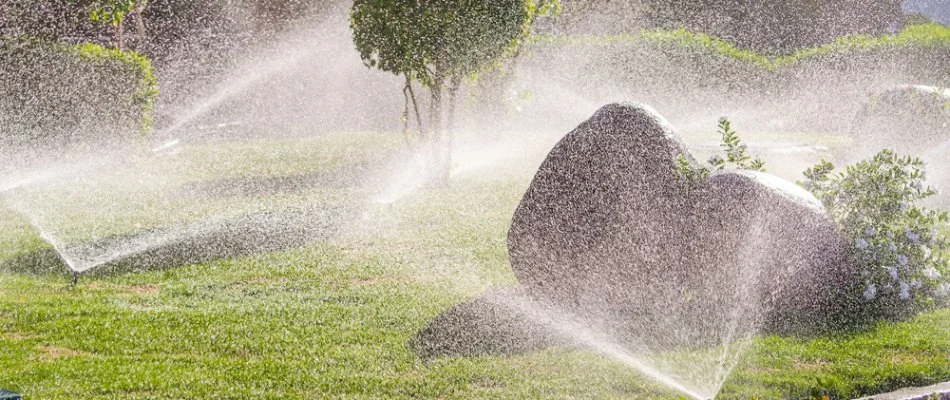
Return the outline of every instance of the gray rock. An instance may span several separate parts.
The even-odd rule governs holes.
[[[554,313],[545,306],[532,303],[533,307],[524,307],[523,303],[527,301],[522,291],[516,288],[489,292],[481,296],[450,308],[431,321],[410,340],[409,345],[410,349],[423,359],[433,359],[439,357],[467,357],[489,355],[513,355],[534,352],[553,345],[571,345],[570,341],[561,335],[551,326],[548,314]]]
[[[610,104],[562,139],[543,163],[515,212],[508,238],[510,262],[521,287],[516,290],[493,292],[459,305],[438,316],[414,337],[409,346],[422,357],[523,353],[551,345],[584,346],[565,332],[580,327],[596,327],[595,331],[640,352],[665,351],[707,344],[731,344],[763,327],[775,331],[811,330],[839,316],[856,282],[846,241],[817,199],[794,184],[764,173],[741,171],[717,172],[704,181],[690,185],[676,178],[677,159],[681,156],[695,166],[696,162],[666,121],[650,108],[635,104]]]
[[[850,256],[850,248],[837,225],[826,212],[819,200],[795,184],[765,173],[749,171],[724,171],[713,174],[699,191],[694,192],[694,223],[690,237],[698,242],[691,262],[699,272],[702,287],[708,292],[708,300],[724,308],[721,312],[740,310],[747,315],[758,315],[759,321],[748,321],[757,325],[763,324],[770,330],[790,331],[810,327],[837,313],[849,294],[854,292],[857,280]]]
[[[626,329],[632,336],[663,347],[723,335],[736,335],[765,323],[782,329],[810,324],[839,303],[841,293],[852,280],[846,243],[815,197],[791,183],[763,173],[721,171],[691,190],[674,175],[678,156],[696,163],[669,125],[649,107],[632,104],[613,104],[606,106],[558,143],[540,168],[515,213],[508,237],[511,265],[518,280],[531,295],[594,318],[611,321],[633,318],[641,322]]]
[[[688,258],[682,242],[689,204],[674,173],[678,156],[691,157],[683,144],[666,121],[649,107],[633,104],[611,104],[602,108],[592,117],[562,139],[544,161],[514,214],[508,237],[509,254],[513,270],[519,282],[535,297],[575,308],[625,307],[635,297],[648,297],[653,282],[663,282],[675,277]]]

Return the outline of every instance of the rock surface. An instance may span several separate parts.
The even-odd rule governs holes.
[[[764,173],[745,171],[720,171],[701,182],[685,183],[676,173],[679,159],[697,167],[695,160],[667,122],[649,107],[637,104],[609,104],[562,139],[545,159],[515,212],[508,236],[509,257],[520,287],[514,292],[493,292],[457,306],[436,317],[409,344],[422,357],[520,353],[551,345],[578,345],[568,337],[552,331],[561,321],[535,315],[536,307],[519,307],[510,300],[521,295],[581,327],[596,327],[596,331],[642,354],[711,344],[731,346],[762,328],[781,332],[807,330],[835,317],[851,284],[857,282],[850,263],[849,246],[818,200],[795,184]],[[708,376],[718,376],[723,365],[734,365],[736,352],[727,352],[708,366]]]
[[[544,161],[515,213],[508,237],[508,246],[512,267],[519,282],[529,288],[531,294],[564,305],[599,308],[630,302],[631,297],[651,288],[650,282],[661,282],[673,277],[668,275],[687,262],[683,229],[689,205],[675,174],[676,161],[679,156],[690,157],[688,151],[667,122],[654,111],[646,107],[626,104],[612,104],[604,107],[559,142]]]
[[[708,292],[708,300],[720,305],[722,314],[734,309],[761,318],[754,324],[765,324],[767,328],[788,331],[808,327],[833,314],[838,306],[857,280],[851,267],[849,247],[835,222],[827,214],[819,200],[797,185],[765,173],[749,171],[723,171],[712,174],[701,189],[695,192],[690,238],[697,242],[691,262],[701,278],[698,286]]]
[[[833,221],[825,214],[818,200],[793,184],[767,174],[735,171],[717,173],[690,191],[674,174],[679,156],[696,163],[670,126],[653,109],[637,104],[609,104],[557,144],[543,164],[516,211],[509,234],[509,252],[515,276],[531,295],[574,310],[614,321],[631,315],[657,329],[655,340],[667,340],[659,335],[689,322],[699,337],[712,330],[745,330],[769,320],[777,327],[795,326],[824,312],[838,300],[837,284],[850,281],[847,248]],[[641,338],[646,332],[635,332]]]
[[[431,321],[410,340],[409,347],[423,359],[431,359],[443,356],[456,357],[467,357],[487,355],[513,355],[536,351],[554,345],[568,345],[568,341],[551,328],[544,307],[523,307],[524,295],[518,288],[490,292],[449,309]]]

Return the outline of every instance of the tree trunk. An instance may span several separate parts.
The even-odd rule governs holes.
[[[120,51],[124,51],[126,50],[124,34],[124,19],[118,22],[115,26],[115,30],[117,39],[117,46]]]
[[[443,84],[444,78],[437,69],[435,76],[434,84],[430,89],[430,124],[431,130],[429,143],[427,145],[429,153],[429,157],[432,161],[432,172],[437,184],[444,185],[447,181],[448,173],[448,167],[445,163],[440,150],[440,144],[443,139],[443,111],[442,106]]]
[[[426,138],[426,132],[424,128],[418,103],[417,99],[415,95],[414,90],[412,86],[411,80],[407,74],[406,76],[406,83],[405,90],[409,91],[408,92],[410,102],[411,101],[417,123],[417,126],[419,130],[420,137],[424,142]]]
[[[406,83],[403,89],[404,103],[404,110],[402,114],[403,129],[402,133],[407,145],[410,145],[411,143],[409,139],[409,123],[410,119],[409,112],[409,87],[410,81],[408,77],[406,79]]]
[[[448,115],[446,128],[444,130],[444,139],[442,143],[440,151],[442,156],[442,161],[445,167],[443,172],[444,174],[443,180],[447,181],[451,172],[453,144],[455,125],[456,100],[458,91],[460,87],[461,82],[458,77],[453,77],[449,91]]]
[[[146,43],[147,37],[146,29],[145,18],[143,13],[145,9],[147,3],[144,3],[137,6],[135,10],[135,18],[137,31],[136,44],[136,48],[142,48]]]

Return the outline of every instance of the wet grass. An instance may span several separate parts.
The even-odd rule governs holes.
[[[293,200],[306,203],[341,197],[363,209],[338,236],[305,247],[152,271],[86,276],[72,289],[62,274],[43,272],[0,272],[0,386],[40,399],[305,398],[677,398],[627,367],[592,352],[555,348],[523,356],[421,360],[408,349],[409,338],[442,311],[491,288],[515,284],[507,259],[505,237],[510,218],[530,178],[530,161],[519,178],[491,172],[457,178],[445,189],[425,189],[391,205],[372,204],[364,191],[337,187],[310,190],[320,194]],[[950,310],[938,310],[904,323],[883,323],[866,331],[815,338],[760,337],[724,389],[723,398],[802,398],[816,388],[841,398],[950,379]],[[46,247],[43,242],[9,211],[0,211],[0,259]],[[242,144],[241,158],[271,162],[264,175],[289,175],[321,169],[320,158],[279,158],[280,149],[254,156],[254,145]],[[310,154],[299,147],[332,145],[332,139],[285,146],[289,153]],[[222,168],[188,181],[214,179],[235,168]],[[216,149],[197,149],[195,154],[225,151],[220,143]],[[354,164],[326,162],[327,169]]]

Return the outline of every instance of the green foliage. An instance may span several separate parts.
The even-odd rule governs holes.
[[[717,155],[709,159],[709,163],[717,170],[722,170],[731,165],[735,168],[748,170],[765,171],[764,161],[756,157],[754,158],[746,154],[747,147],[738,136],[737,132],[731,129],[731,123],[726,117],[719,119],[718,132],[721,136],[721,146],[724,150],[725,158]]]
[[[773,69],[768,56],[745,49],[741,49],[726,41],[716,37],[701,33],[693,32],[681,28],[672,31],[658,30],[643,30],[640,35],[644,41],[657,45],[677,47],[685,49],[690,49],[699,53],[705,53],[744,62],[752,63],[766,69]]]
[[[355,0],[350,14],[354,43],[366,66],[420,80],[426,86],[440,89],[445,79],[459,79],[470,73],[475,73],[516,48],[520,39],[526,32],[536,7],[535,3],[522,0],[471,1],[467,0],[403,0],[384,2],[369,0]]]
[[[665,102],[676,102],[675,96],[671,97],[668,82],[675,81],[678,88],[690,88],[689,93],[699,98],[706,96],[741,103],[754,102],[765,94],[770,98],[794,97],[799,90],[821,91],[827,105],[821,118],[802,109],[787,109],[789,120],[795,120],[795,130],[848,131],[855,110],[852,105],[867,95],[866,86],[891,86],[895,80],[934,85],[946,84],[948,77],[946,65],[950,55],[950,27],[928,24],[909,26],[895,35],[843,37],[831,43],[783,56],[776,56],[745,50],[718,38],[681,29],[672,31],[645,30],[635,34],[586,36],[548,35],[534,37],[524,51],[528,56],[522,63],[545,71],[549,80],[557,81],[567,89],[582,92],[592,87],[609,86],[621,92],[636,93]],[[843,82],[865,82],[861,85],[845,85],[833,91],[822,90],[813,78],[817,74],[832,74]],[[551,59],[559,60],[556,68],[548,68]],[[576,82],[575,76],[585,76],[584,82]],[[619,74],[631,79],[615,79]]]
[[[707,179],[711,172],[706,166],[694,166],[685,155],[679,154],[676,160],[676,169],[675,173],[678,179],[681,183],[686,184],[688,189],[700,184]]]
[[[925,177],[924,164],[920,159],[908,156],[901,157],[889,150],[883,150],[872,158],[847,167],[844,172],[834,174],[834,165],[824,160],[804,172],[805,180],[801,184],[823,202],[829,213],[840,226],[850,242],[864,282],[863,293],[854,293],[855,297],[861,296],[877,310],[889,314],[904,314],[937,304],[946,304],[950,288],[950,262],[946,257],[950,248],[942,232],[948,221],[948,214],[920,206],[919,202],[935,194],[935,190],[924,184]]]
[[[834,53],[865,53],[875,51],[892,50],[904,47],[913,47],[950,50],[950,26],[934,23],[909,25],[895,35],[872,36],[866,35],[854,35],[844,36],[830,43],[815,47],[801,50],[785,56],[773,56],[737,47],[731,43],[716,37],[683,29],[669,30],[643,30],[637,35],[628,34],[597,36],[575,36],[539,35],[532,37],[531,43],[537,45],[576,45],[599,46],[647,44],[666,49],[680,49],[703,55],[709,59],[724,58],[754,65],[768,71],[775,71],[780,67],[787,67],[803,61]]]
[[[626,34],[599,36],[572,36],[550,35],[536,35],[531,38],[531,43],[538,45],[585,45],[590,46],[639,45],[687,49],[712,56],[718,56],[735,60],[751,62],[768,69],[772,67],[771,59],[767,56],[748,50],[741,49],[724,40],[706,34],[693,32],[682,28],[674,30],[641,30],[639,34]]]
[[[815,58],[835,53],[841,54],[878,52],[903,48],[940,49],[950,49],[950,26],[934,23],[909,25],[900,32],[894,35],[873,36],[865,35],[853,35],[841,37],[830,43],[813,48],[801,50],[788,56],[779,57],[774,60],[775,65],[786,65],[811,58]]]
[[[687,185],[689,190],[705,181],[713,171],[721,171],[727,168],[751,170],[765,172],[765,166],[764,161],[757,157],[753,157],[746,154],[747,147],[740,139],[737,132],[732,129],[731,123],[727,117],[721,117],[718,123],[718,132],[721,137],[720,145],[724,151],[724,155],[714,155],[708,160],[708,164],[712,166],[712,170],[705,166],[697,166],[690,162],[688,158],[682,154],[677,157],[675,174],[678,180]]]
[[[90,18],[95,21],[109,24],[116,26],[122,22],[127,14],[135,10],[137,3],[143,2],[136,0],[101,0],[95,2],[95,5],[90,14]]]
[[[12,38],[0,38],[0,129],[0,141],[27,142],[39,139],[74,138],[86,135],[144,133],[150,131],[153,106],[158,94],[157,82],[150,61],[139,54],[108,49],[94,44],[74,45],[25,37]]]
[[[455,114],[455,97],[463,81],[480,73],[495,69],[502,65],[501,60],[514,56],[538,13],[556,13],[560,2],[556,0],[539,1],[527,0],[398,0],[394,1],[356,0],[351,7],[350,20],[354,43],[365,65],[405,77],[403,122],[405,135],[409,136],[410,104],[413,109],[421,136],[430,145],[428,162],[432,168],[432,179],[442,184],[446,183],[451,170],[451,130]],[[413,86],[415,80],[428,88],[430,97],[428,119],[430,126],[424,130],[423,120]],[[447,90],[449,94],[447,116],[443,106],[443,93]],[[447,119],[449,130],[442,129]]]
[[[85,8],[89,10],[89,18],[94,21],[114,26],[120,25],[128,14],[145,7],[147,4],[148,0],[71,0],[81,5]]]

